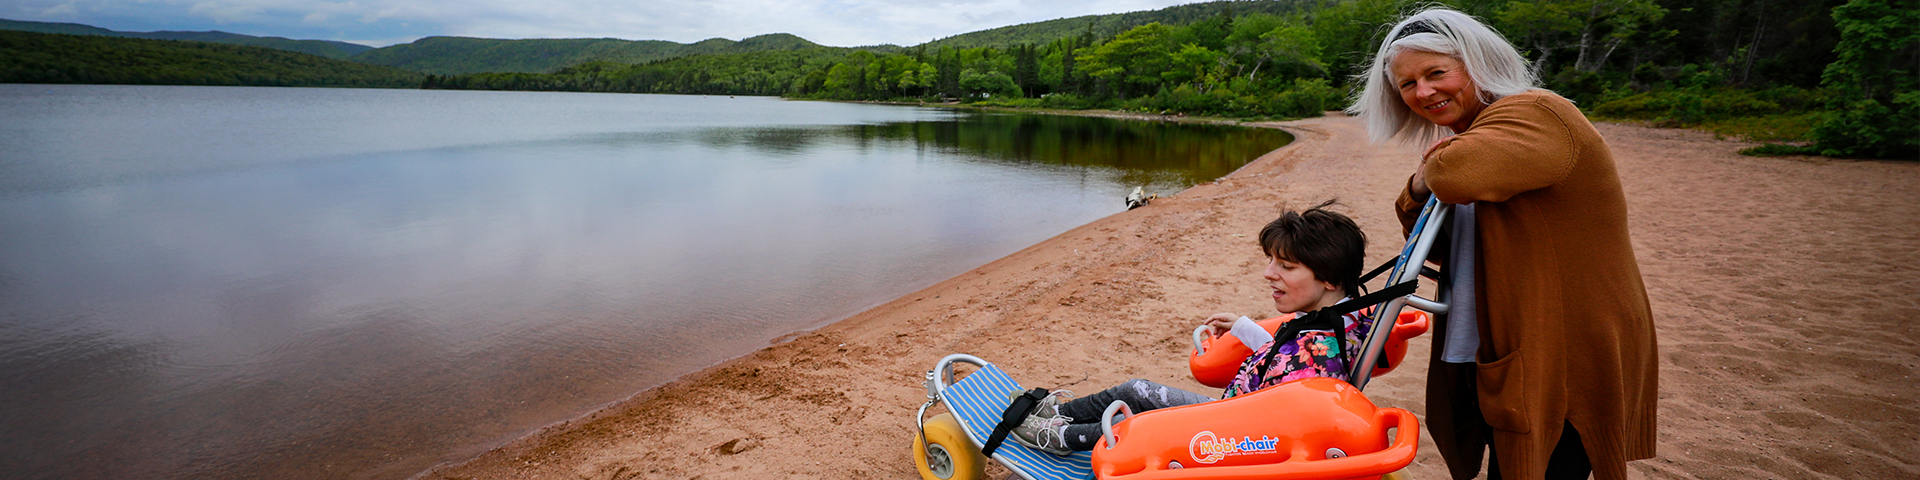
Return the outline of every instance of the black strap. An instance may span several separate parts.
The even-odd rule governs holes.
[[[1393,267],[1398,259],[1390,259],[1386,262],[1380,265],[1358,278],[1357,283],[1364,284],[1370,281],[1375,277],[1387,271]],[[1441,272],[1423,264],[1421,267],[1421,275],[1438,280],[1440,279]]]
[[[1396,264],[1398,260],[1397,258],[1393,259],[1390,259],[1367,273],[1359,277],[1357,283],[1364,284],[1380,274],[1388,270]]]
[[[1304,330],[1322,330],[1339,331],[1343,326],[1341,320],[1343,314],[1329,314],[1329,307],[1301,315],[1287,322],[1276,334],[1270,345],[1266,356],[1256,370],[1252,387],[1257,389],[1265,380],[1266,374],[1274,360],[1280,347],[1284,343],[1289,343]]]
[[[1340,334],[1344,328],[1343,319],[1344,315],[1371,306],[1414,293],[1418,286],[1417,279],[1386,287],[1375,292],[1299,316],[1286,323],[1271,342],[1266,356],[1256,370],[1255,388],[1265,381],[1266,373],[1277,355],[1281,343],[1289,343],[1303,331],[1310,330],[1328,330]],[[1375,329],[1379,328],[1379,319],[1375,320]]]
[[[1371,306],[1389,301],[1393,299],[1414,293],[1418,286],[1418,280],[1411,280],[1386,287],[1378,291],[1344,302],[1321,309],[1334,311],[1338,315],[1344,315]]]
[[[1040,400],[1048,396],[1049,392],[1043,388],[1034,388],[1015,397],[1007,409],[982,449],[983,456],[991,457],[993,453],[1003,442],[1012,429],[1020,425],[1037,405]]]

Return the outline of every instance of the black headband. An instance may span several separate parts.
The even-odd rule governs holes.
[[[1439,34],[1439,32],[1423,20],[1417,20],[1403,26],[1396,35],[1394,40],[1397,41],[1411,35],[1419,33],[1432,33]]]

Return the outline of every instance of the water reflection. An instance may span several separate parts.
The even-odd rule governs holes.
[[[1159,172],[1180,180],[1166,184],[1170,187],[1190,185],[1211,180],[1231,172],[1255,157],[1291,140],[1283,131],[1204,124],[1180,124],[1087,117],[1003,114],[969,115],[949,121],[903,122],[846,127],[852,137],[902,140],[941,147],[989,161],[1009,161],[1061,166],[1107,167],[1144,172]]]
[[[715,148],[745,146],[766,154],[779,156],[801,151],[816,142],[850,141],[863,150],[875,142],[906,143],[921,148],[931,148],[966,161],[1092,168],[1105,174],[1104,182],[1149,186],[1153,190],[1169,193],[1224,176],[1267,151],[1291,141],[1291,136],[1283,131],[1208,124],[1184,124],[1091,117],[1017,114],[971,114],[943,120],[794,128],[718,129],[701,131],[696,142]],[[670,135],[647,139],[651,141],[669,140]]]
[[[455,459],[756,347],[909,292],[1122,208],[1120,199],[1133,185],[1152,184],[1161,194],[1216,177],[1285,142],[1269,131],[1078,118],[969,114],[897,107],[694,97],[297,89],[187,89],[163,87],[57,87],[67,95],[20,108],[0,87],[0,112],[25,121],[0,126],[0,149],[28,153],[1,163],[0,238],[0,412],[0,471],[24,478],[288,478],[403,477],[438,461]],[[195,124],[242,130],[197,138]],[[64,123],[93,131],[49,133],[47,125]]]

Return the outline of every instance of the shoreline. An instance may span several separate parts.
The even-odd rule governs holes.
[[[1239,125],[1259,128],[1253,124],[1269,124],[1268,128],[1279,128],[1270,125],[1305,119],[1258,121],[1247,121],[1230,117],[1198,116],[1190,116],[1183,113],[1169,114],[1161,114],[1105,109],[1080,109],[1028,107],[982,106],[955,101],[943,103],[866,100],[824,100],[778,97],[790,101],[819,101],[879,105],[970,110],[999,113],[1016,113],[1075,116],[1147,121],[1168,121]]]
[[[1300,208],[1331,196],[1370,234],[1370,265],[1391,255],[1399,229],[1390,205],[1418,155],[1411,146],[1367,144],[1355,120],[1339,116],[1243,125],[1287,129],[1296,139],[1221,179],[1097,220],[900,298],[668,382],[578,418],[545,427],[465,461],[434,466],[414,478],[918,478],[909,455],[914,412],[925,399],[919,376],[945,353],[971,353],[999,364],[1023,384],[1091,392],[1130,378],[1146,378],[1209,394],[1186,374],[1186,335],[1201,317],[1220,311],[1266,315],[1272,307],[1255,293],[1262,261],[1249,235],[1284,207]],[[1920,413],[1911,379],[1920,360],[1914,327],[1900,321],[1920,313],[1911,288],[1920,285],[1910,266],[1920,261],[1920,202],[1909,193],[1920,183],[1920,164],[1797,157],[1742,157],[1732,152],[1752,143],[1716,140],[1703,132],[1599,124],[1615,154],[1628,197],[1635,246],[1654,307],[1661,348],[1659,457],[1629,464],[1633,478],[1713,478],[1755,476],[1920,477],[1907,445],[1920,444],[1909,420]],[[1423,414],[1425,362],[1413,361],[1368,386],[1373,402]],[[1413,478],[1444,478],[1444,467],[1430,443],[1407,471]],[[1795,373],[1803,362],[1846,366],[1832,375]],[[1431,339],[1411,341],[1408,358],[1425,358]],[[1895,332],[1894,338],[1857,339],[1850,331]],[[1783,306],[1821,315],[1791,319],[1777,314]]]
[[[518,437],[488,448],[479,449],[481,453],[463,461],[437,464],[410,477],[414,479],[435,478],[469,478],[456,475],[450,476],[444,472],[460,470],[475,462],[521,443],[560,433],[578,423],[588,422],[604,415],[607,411],[655,400],[662,389],[700,383],[738,363],[780,347],[815,336],[825,330],[843,327],[857,319],[873,316],[880,310],[899,307],[909,297],[915,298],[914,304],[928,297],[939,299],[941,294],[932,292],[971,275],[980,275],[1013,257],[1036,251],[1089,227],[1131,213],[1123,211],[1075,228],[985,264],[901,297],[874,305],[845,317],[826,321],[818,326],[789,333],[771,339],[760,349],[741,356],[721,361],[636,393],[631,396],[594,407],[585,415],[529,429]],[[1246,122],[1225,118],[1161,115],[1105,110],[1046,110],[917,103],[851,102],[934,108],[962,109],[1014,113],[1081,116],[1141,121],[1165,121],[1189,123],[1207,123],[1282,130],[1294,136],[1293,142],[1269,152],[1215,181],[1195,185],[1170,195],[1158,197],[1144,210],[1199,188],[1217,184],[1240,175],[1249,169],[1301,142],[1301,132],[1283,127],[1279,122]],[[906,464],[911,471],[911,460]],[[1205,389],[1195,384],[1194,388]]]
[[[526,429],[515,437],[464,450],[479,452],[462,461],[438,463],[409,477],[410,479],[437,478],[435,474],[444,470],[457,469],[505,448],[597,416],[607,410],[625,405],[649,400],[656,391],[685,382],[695,382],[729,365],[763,352],[807,337],[822,330],[834,327],[910,297],[919,297],[951,281],[990,267],[1006,259],[1068,235],[1088,225],[1082,225],[993,261],[892,300],[877,303],[841,318],[824,320],[819,324],[769,339],[767,345],[743,355],[723,360],[640,391],[628,397],[589,407],[588,413],[568,419]],[[919,102],[841,101],[825,100],[835,102],[972,110],[1005,113],[1081,116],[1124,120],[1219,124],[1280,130],[1294,136],[1293,141],[1255,159],[1215,181],[1192,186],[1153,200],[1159,202],[1202,186],[1228,179],[1280,151],[1300,142],[1298,132],[1284,128],[1276,122],[1248,122],[1227,118],[1160,115],[1109,110],[1071,109],[1042,109],[970,106],[957,103],[935,104]],[[1123,211],[1088,223],[1098,223],[1128,212]]]

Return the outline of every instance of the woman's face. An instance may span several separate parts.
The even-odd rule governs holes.
[[[1464,132],[1484,106],[1477,97],[1477,92],[1461,61],[1450,56],[1428,52],[1408,50],[1399,52],[1392,60],[1391,72],[1403,102],[1417,114],[1435,124],[1450,127],[1456,132]]]
[[[1315,310],[1328,304],[1327,297],[1334,294],[1337,290],[1333,285],[1316,279],[1314,272],[1305,266],[1287,259],[1269,256],[1270,262],[1262,276],[1268,280],[1276,309],[1282,313],[1289,313]],[[1334,296],[1331,300],[1336,301],[1342,297]]]

